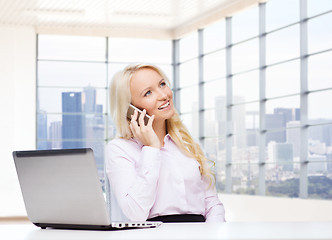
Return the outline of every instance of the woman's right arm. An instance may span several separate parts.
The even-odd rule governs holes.
[[[141,148],[129,140],[118,139],[120,140],[110,142],[107,147],[106,152],[106,170],[112,189],[123,212],[131,221],[144,221],[148,218],[150,210],[154,203],[155,199],[160,166],[160,150],[157,148],[146,146]],[[135,154],[137,154],[138,159],[134,159]]]

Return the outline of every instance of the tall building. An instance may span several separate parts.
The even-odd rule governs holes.
[[[268,149],[267,155],[268,157],[266,166],[267,174],[267,178],[271,180],[272,179],[279,180],[280,175],[279,177],[278,171],[282,170],[285,171],[293,171],[294,169],[293,158],[293,145],[289,143],[277,143],[273,141],[272,141],[268,143],[267,151]]]
[[[282,166],[282,169],[285,171],[293,171],[293,145],[289,143],[277,143],[276,142],[275,147],[274,157],[277,164]]]
[[[241,104],[234,107],[233,106],[232,116],[233,120],[232,125],[234,135],[233,136],[233,145],[237,147],[238,148],[246,148],[247,146],[247,138],[242,136],[246,136],[246,127],[247,129],[246,120],[246,114],[247,114],[246,110],[246,106],[245,104]],[[237,102],[243,102],[245,101],[244,97],[240,96],[233,96],[234,101]]]
[[[86,86],[88,87],[85,87],[83,92],[84,92],[82,99],[82,103],[84,108],[84,112],[87,113],[95,113],[96,111],[96,90],[95,88],[91,86]]]
[[[258,138],[259,120],[259,112],[257,111],[247,111],[246,114],[247,118],[248,118],[246,123],[248,124],[246,132],[247,136],[247,146],[257,146],[258,144]],[[249,121],[249,125],[248,123]]]
[[[300,121],[300,110],[301,109],[297,108],[295,110],[295,119],[293,120],[297,121]]]
[[[97,124],[104,124],[103,111],[103,105],[101,104],[97,104],[96,107],[96,111],[97,115],[96,118]]]
[[[45,111],[40,110],[37,119],[38,126],[37,127],[37,139],[42,141],[38,141],[37,145],[37,149],[39,150],[43,150],[48,149],[48,143],[47,138],[48,140],[47,133],[47,115]]]
[[[233,133],[235,133],[233,140],[233,146],[236,146],[238,148],[243,148],[247,147],[247,139],[242,136],[246,133],[246,113],[245,104],[237,105],[237,106],[233,108],[232,115],[233,120],[231,128]],[[218,124],[218,136],[225,136],[226,134],[227,111],[226,98],[225,96],[217,96],[215,99],[215,112],[216,120]],[[240,96],[233,96],[234,102],[244,102],[244,97]]]
[[[227,112],[226,103],[226,96],[218,96],[216,97],[215,98],[215,118],[218,124],[218,132],[217,132],[219,136],[223,136],[226,135],[226,116]]]
[[[286,133],[286,142],[292,144],[293,146],[293,151],[294,157],[299,157],[300,155],[300,145],[301,141],[300,130],[300,122],[298,121],[291,121],[286,124],[287,128]]]
[[[97,104],[96,97],[96,89],[90,86],[86,86],[83,91],[82,101],[83,105],[83,110],[85,118],[84,130],[85,130],[86,147],[89,147],[93,149],[98,170],[102,173],[104,164],[104,144],[101,140],[105,139],[104,132],[103,109],[103,105]]]
[[[330,125],[317,125],[319,126],[311,127],[309,129],[309,139],[314,140],[320,140],[318,141],[323,142],[327,145],[325,146],[332,146],[332,126]],[[317,124],[321,122],[321,120],[314,120],[310,121],[310,124]]]
[[[276,131],[269,132],[267,135],[266,140],[267,145],[270,141],[274,141],[278,143],[282,143],[286,142],[286,130],[277,130],[282,128],[286,128],[288,122],[293,121],[299,121],[299,109],[289,108],[275,108],[273,114],[266,114],[266,128],[269,129],[276,129]]]
[[[287,108],[275,108],[274,110],[274,114],[279,114],[283,115],[284,125],[285,126],[287,122],[294,120],[295,120],[295,109]]]
[[[84,117],[82,114],[82,92],[62,92],[62,113],[63,111],[62,120],[62,137],[63,141],[62,146],[64,149],[73,148],[81,148],[85,146],[84,142],[81,140],[85,138],[84,129]]]
[[[269,129],[280,129],[285,127],[285,122],[283,113],[275,113],[271,114],[266,114],[266,128]],[[281,143],[286,141],[286,135],[285,130],[275,130],[277,131],[268,132],[266,136],[266,144],[267,144],[272,141],[274,141],[278,143]]]
[[[85,87],[83,92],[82,99],[83,110],[85,119],[85,127],[84,125],[85,133],[85,137],[88,141],[95,138],[94,137],[95,133],[94,132],[95,119],[96,107],[96,91],[94,87],[88,86],[89,87]]]
[[[62,125],[61,121],[54,121],[56,122],[51,122],[49,127],[49,131],[50,147],[53,149],[61,149],[62,147],[62,140],[61,142],[62,136]]]
[[[225,136],[226,134],[226,113],[227,115],[226,106],[226,97],[224,96],[216,96],[215,99],[215,118],[217,126],[217,133],[215,133],[219,136]],[[218,152],[221,149],[225,148],[220,140],[217,145]]]

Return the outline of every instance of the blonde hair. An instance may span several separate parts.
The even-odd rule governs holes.
[[[170,85],[168,78],[161,69],[153,65],[147,64],[133,64],[124,68],[124,70],[120,71],[114,75],[110,85],[110,109],[113,121],[116,127],[118,137],[126,139],[131,139],[133,135],[129,127],[129,121],[127,118],[127,110],[131,101],[130,82],[133,74],[138,70],[146,68],[154,70],[165,80],[168,85]],[[188,156],[197,160],[200,165],[200,172],[202,176],[207,178],[211,186],[214,183],[214,175],[213,175],[209,165],[210,160],[206,158],[200,146],[194,141],[189,132],[180,119],[179,115],[176,111],[172,118],[166,120],[167,131],[178,147]]]

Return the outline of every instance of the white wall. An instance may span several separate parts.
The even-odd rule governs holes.
[[[12,157],[12,151],[16,150],[31,149],[35,149],[36,129],[35,113],[36,111],[36,69],[36,38],[35,29],[28,27],[12,27],[0,25],[0,112],[1,110],[0,124],[0,216],[24,215],[25,212]]]

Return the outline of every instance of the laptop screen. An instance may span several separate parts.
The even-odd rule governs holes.
[[[80,224],[81,225],[110,225],[110,220],[108,214],[104,197],[102,190],[92,149],[85,149],[44,150],[34,151],[19,151],[13,152],[13,155],[25,205],[29,219],[34,223]]]

